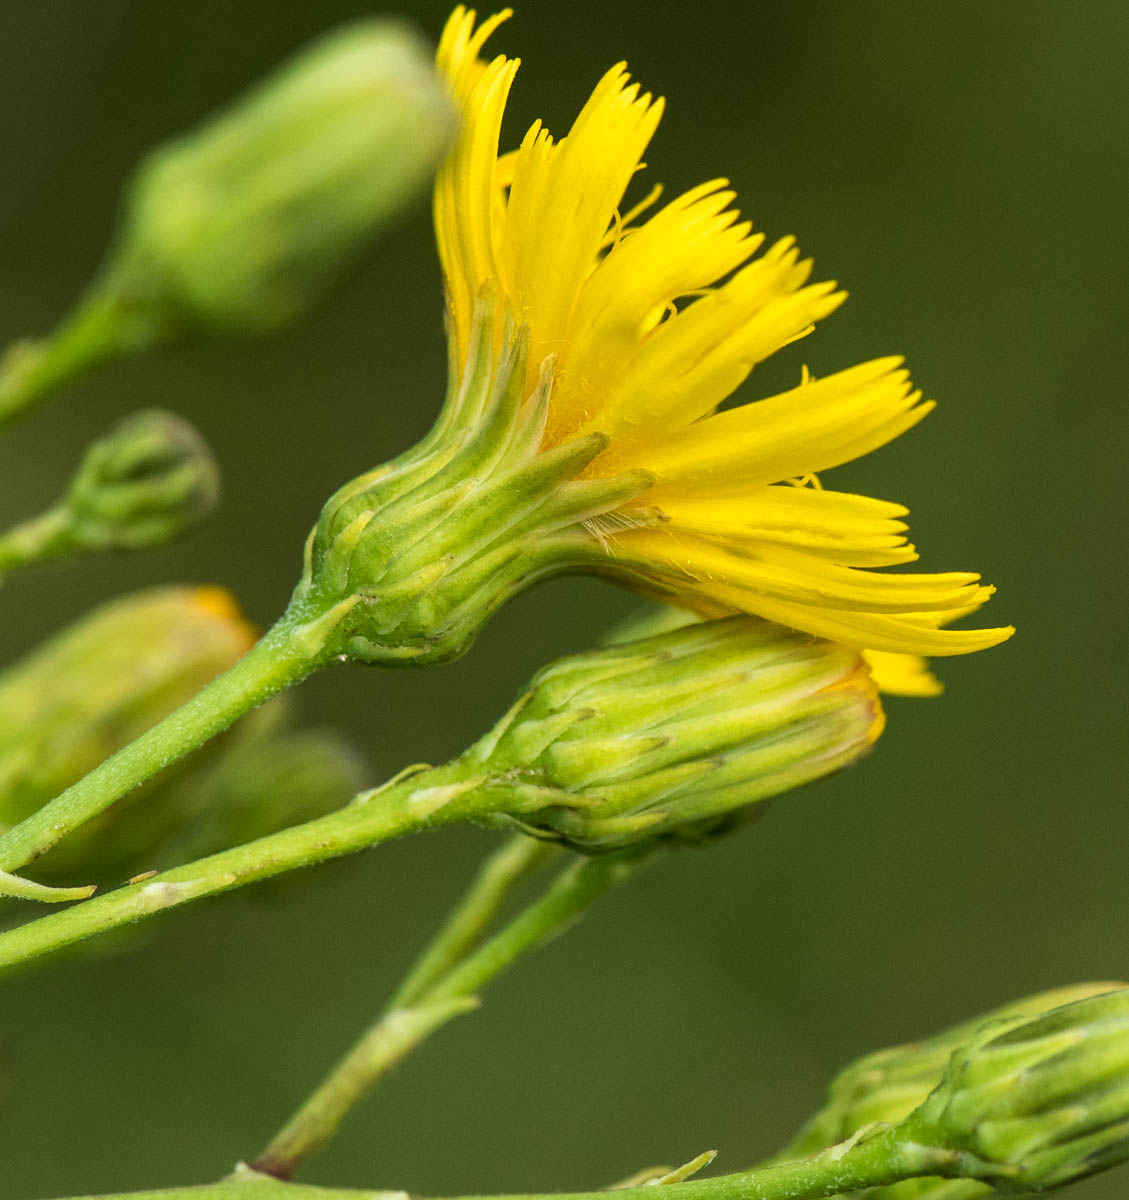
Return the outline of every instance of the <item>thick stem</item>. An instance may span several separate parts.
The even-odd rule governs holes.
[[[551,939],[608,889],[633,873],[641,860],[612,856],[571,864],[539,898],[475,952],[467,954],[471,940],[469,914],[495,913],[506,890],[537,859],[530,850],[522,852],[515,842],[491,858],[466,897],[420,961],[420,965],[439,962],[438,949],[447,960],[448,970],[421,989],[416,969],[382,1017],[360,1038],[256,1159],[254,1169],[280,1179],[288,1179],[334,1136],[348,1112],[389,1068],[452,1017],[476,1007],[475,992],[520,956]],[[456,940],[462,938],[463,958],[456,957]]]
[[[339,857],[415,831],[475,818],[505,807],[497,792],[478,786],[481,780],[463,778],[464,769],[459,762],[431,769],[404,782],[362,795],[345,808],[320,818],[154,876],[0,934],[0,969],[26,962],[86,938],[161,911],[295,869]]]
[[[846,1142],[809,1158],[760,1169],[662,1186],[663,1200],[821,1200],[917,1177],[939,1174],[950,1154],[902,1142],[898,1127],[893,1127],[851,1146]],[[506,1195],[473,1200],[607,1200],[607,1191],[559,1194],[552,1196]],[[616,1195],[626,1197],[643,1188],[621,1190]],[[472,1200],[468,1196],[453,1200]]]
[[[211,682],[183,706],[94,769],[75,784],[0,837],[0,870],[14,871],[51,848],[71,832],[112,805],[118,799],[228,728],[236,719],[310,673],[317,663],[287,623],[280,622],[234,666]]]
[[[256,1176],[241,1171],[236,1177],[212,1184],[98,1197],[91,1196],[71,1198],[74,1200],[409,1200],[404,1191],[360,1190],[337,1188],[325,1188],[287,1183],[265,1176]]]
[[[662,1185],[663,1200],[816,1200],[920,1177],[951,1173],[951,1154],[903,1141],[897,1126],[851,1146],[845,1143],[809,1158],[775,1166],[706,1179]],[[228,1181],[200,1187],[76,1199],[72,1200],[395,1200],[411,1200],[405,1193],[308,1187],[279,1181],[243,1168]],[[608,1191],[593,1192],[460,1197],[451,1200],[607,1200]],[[615,1195],[628,1200],[635,1193],[654,1194],[652,1187],[646,1186],[617,1190]]]

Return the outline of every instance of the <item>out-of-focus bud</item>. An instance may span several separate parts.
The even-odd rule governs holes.
[[[125,220],[102,272],[72,318],[49,341],[16,345],[0,367],[0,419],[95,361],[195,332],[255,332],[273,329],[307,309],[343,271],[367,242],[426,187],[447,145],[454,118],[425,43],[411,28],[395,20],[369,19],[330,32],[201,128],[152,152],[129,187]]]
[[[252,644],[255,636],[227,592],[212,587],[179,587],[150,590],[114,601],[93,612],[0,675],[0,829],[17,823],[189,698],[207,682],[234,663]],[[37,873],[66,874],[76,862],[87,866],[98,855],[124,860],[159,833],[157,811],[146,806],[145,821],[130,821],[133,804],[127,800],[35,864]]]
[[[896,1046],[867,1055],[844,1068],[830,1084],[825,1105],[772,1161],[784,1161],[804,1157],[845,1141],[873,1122],[893,1124],[903,1120],[929,1096],[944,1074],[952,1054],[988,1023],[1014,1018],[1031,1017],[1072,1002],[1111,991],[1121,985],[1107,982],[1077,984],[1047,991],[1011,1003],[918,1042]]]
[[[242,330],[268,330],[297,315],[314,301],[362,243],[424,189],[440,159],[452,128],[452,115],[432,67],[429,49],[408,25],[376,18],[347,26],[320,39],[211,123],[154,153],[144,162],[131,189],[127,227],[119,249],[120,269],[149,289],[190,325]]]
[[[194,526],[214,510],[220,488],[219,472],[207,443],[189,423],[170,413],[152,409],[131,416],[88,449],[66,496],[67,532],[75,547],[88,550],[131,549],[166,543]]]
[[[190,771],[177,784],[176,808],[183,813],[183,827],[167,848],[162,848],[161,861],[186,862],[321,816],[348,803],[364,786],[366,772],[362,760],[342,736],[329,729],[296,730],[276,727],[267,732],[254,732],[224,749],[206,769]]]
[[[755,803],[848,765],[866,752],[881,731],[883,718],[877,695],[858,652],[744,615],[703,623],[651,638],[563,659],[539,672],[523,700],[469,753],[494,774],[562,797],[521,818],[522,825],[591,853],[661,838],[693,841],[747,818]]]
[[[955,1152],[954,1168],[945,1174],[989,1180],[997,1190],[1023,1193],[1047,1191],[1129,1159],[1129,986],[1058,1007],[1033,1018],[1018,1017],[988,1025],[954,1052],[937,1089],[898,1128],[915,1144]]]
[[[220,490],[219,470],[205,441],[191,425],[173,414],[153,409],[132,415],[88,448],[62,500],[46,512],[0,534],[0,574],[23,564],[43,561],[77,551],[131,550],[166,543],[195,526],[214,509]]]

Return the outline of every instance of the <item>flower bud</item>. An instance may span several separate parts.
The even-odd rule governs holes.
[[[299,314],[318,298],[363,244],[426,186],[444,150],[454,121],[422,40],[404,23],[377,19],[360,21],[325,35],[220,115],[197,130],[155,151],[141,166],[129,194],[127,224],[109,273],[135,294],[163,305],[170,320],[195,328],[252,331],[270,330]]]
[[[954,1175],[984,1179],[1001,1191],[1044,1192],[1129,1159],[1129,986],[1061,1006],[1034,1017],[1016,1017],[988,1024],[953,1053],[939,1086],[900,1127],[917,1144],[956,1152]]]
[[[1106,982],[1078,984],[1046,991],[1006,1005],[917,1042],[892,1047],[864,1056],[841,1071],[829,1086],[825,1106],[809,1120],[793,1140],[773,1161],[785,1161],[813,1154],[852,1137],[866,1126],[876,1122],[894,1124],[904,1119],[928,1097],[943,1076],[952,1053],[970,1040],[986,1023],[1036,1015],[1080,999],[1108,992],[1119,985]]]
[[[65,539],[72,547],[86,550],[133,549],[166,543],[202,521],[214,508],[221,490],[217,465],[205,441],[193,427],[175,415],[157,409],[134,414],[89,447],[65,497]]]
[[[84,618],[0,674],[0,829],[16,824],[178,706],[242,656],[255,639],[228,593],[207,586],[153,589],[113,601]],[[66,874],[72,862],[89,863],[94,853],[109,850],[115,858],[129,858],[128,847],[138,841],[148,845],[155,833],[148,810],[143,824],[130,821],[133,804],[128,800],[63,844],[35,867]]]
[[[192,426],[170,413],[153,410],[133,415],[88,447],[63,499],[44,512],[0,534],[0,577],[14,568],[76,552],[131,550],[166,543],[202,521],[214,508],[220,492],[219,472],[208,446]]]
[[[695,625],[658,636],[560,660],[541,671],[511,713],[470,752],[492,775],[546,790],[547,803],[519,818],[524,826],[592,853],[658,838],[696,840],[742,820],[759,801],[844,767],[865,753],[881,731],[884,716],[859,652],[750,617],[734,617]]]
[[[124,219],[101,271],[72,314],[47,339],[18,341],[0,359],[0,423],[99,361],[202,333],[254,333],[273,330],[312,306],[379,232],[426,187],[446,148],[455,119],[424,42],[411,28],[395,20],[369,18],[335,30],[300,51],[290,62],[196,130],[155,150],[141,164],[127,191]]]

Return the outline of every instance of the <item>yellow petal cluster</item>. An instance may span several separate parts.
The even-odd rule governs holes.
[[[743,611],[869,651],[880,684],[894,691],[928,695],[938,687],[917,655],[962,655],[1009,638],[1012,628],[952,630],[943,626],[980,606],[993,591],[970,572],[924,574],[875,570],[915,561],[901,505],[821,488],[815,475],[879,448],[914,425],[933,407],[913,387],[900,358],[879,358],[817,380],[807,375],[790,391],[718,412],[758,363],[807,332],[846,298],[833,282],[816,283],[790,237],[769,245],[740,218],[725,180],[705,182],[640,219],[657,201],[658,189],[626,215],[620,206],[662,115],[663,102],[642,91],[620,63],[603,75],[566,136],[558,141],[536,121],[515,152],[499,156],[500,125],[519,62],[502,56],[484,61],[481,49],[509,10],[478,24],[474,11],[458,7],[443,31],[437,61],[461,115],[461,133],[436,183],[434,210],[456,367],[466,366],[476,302],[485,293],[496,297],[496,352],[518,324],[529,330],[528,391],[533,392],[544,360],[556,361],[543,450],[598,431],[609,445],[584,471],[589,479],[642,470],[654,481],[646,492],[590,526],[607,553],[609,573],[707,615]]]

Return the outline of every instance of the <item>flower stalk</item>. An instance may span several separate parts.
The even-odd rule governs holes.
[[[814,1200],[936,1173],[936,1169],[953,1155],[901,1143],[892,1130],[885,1130],[866,1140],[837,1147],[805,1160],[717,1177],[662,1185],[665,1200]],[[105,1196],[97,1200],[394,1200],[413,1200],[403,1192],[312,1187],[285,1182],[243,1166],[225,1181],[200,1187]],[[460,1197],[448,1200],[607,1200],[607,1191]],[[615,1194],[627,1199],[636,1193],[654,1194],[650,1184],[619,1190]]]
[[[735,617],[674,630],[660,636],[560,660],[538,673],[525,696],[490,731],[449,767],[459,779],[487,780],[504,800],[491,815],[496,820],[515,820],[522,828],[596,853],[660,837],[691,841],[731,827],[756,802],[845,767],[869,751],[885,721],[873,684],[859,652],[812,639],[752,617]],[[238,663],[178,710],[0,838],[0,870],[13,872],[164,767],[221,731],[236,718],[336,655],[342,643],[340,609],[348,616],[352,602],[346,601],[299,626],[288,616]]]
[[[459,760],[444,767],[430,768],[356,797],[351,804],[331,814],[175,868],[92,899],[84,903],[0,933],[0,970],[23,963],[122,925],[209,896],[226,892],[285,872],[346,855],[413,832],[486,816],[506,807],[520,811],[524,797],[518,792],[494,785],[480,774],[468,776]]]
[[[47,851],[131,791],[228,728],[238,718],[311,672],[317,663],[307,641],[277,626],[226,672],[209,683],[181,707],[92,770],[88,774],[0,837],[0,870],[15,871]]]
[[[734,617],[559,660],[539,673],[526,693],[486,735],[446,766],[427,768],[360,796],[340,811],[159,875],[141,889],[129,887],[0,935],[0,967],[155,911],[358,849],[432,825],[474,819],[571,844],[593,854],[670,842],[698,841],[732,828],[764,799],[841,768],[867,753],[882,727],[882,711],[859,654],[747,617]],[[24,862],[109,803],[121,782],[172,762],[172,748],[207,736],[217,725],[216,707],[234,716],[309,669],[310,658],[285,654],[303,638],[271,634],[193,700],[9,832],[0,849],[15,845]],[[409,995],[454,962],[476,935],[493,902],[488,895],[461,915],[459,926],[410,981]],[[0,870],[14,871],[14,863],[0,861]]]
[[[255,1160],[254,1169],[281,1179],[290,1179],[299,1167],[330,1140],[348,1112],[391,1066],[452,1018],[478,1007],[477,991],[520,956],[544,944],[609,889],[632,876],[642,859],[610,856],[569,865],[545,892],[477,950],[471,950],[468,936],[484,915],[497,908],[507,890],[543,859],[548,849],[518,836],[491,857],[470,890],[379,1019],[360,1038]],[[443,957],[450,962],[447,971],[434,977],[434,968]],[[463,943],[461,958],[452,955],[457,943]]]

